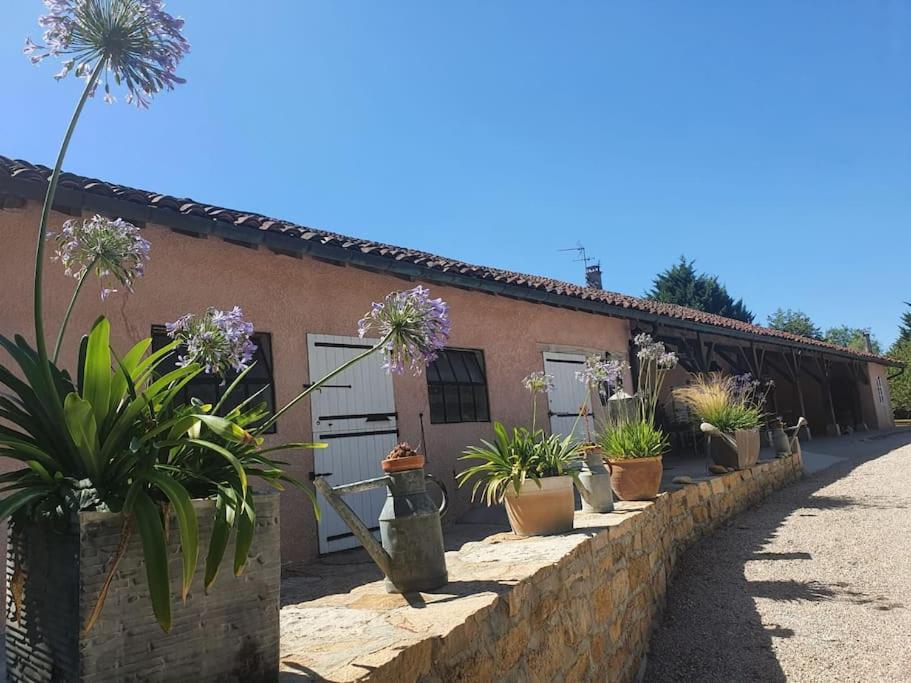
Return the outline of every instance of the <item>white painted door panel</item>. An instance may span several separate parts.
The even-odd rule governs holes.
[[[583,367],[585,355],[553,352],[544,352],[544,371],[554,377],[554,389],[548,393],[548,402],[551,431],[556,434],[567,435],[574,431],[575,436],[581,440],[587,440],[586,426],[582,419],[577,420],[578,413],[588,391],[586,386],[575,378],[575,373]],[[594,422],[590,414],[585,418],[590,430],[594,431]],[[592,405],[589,400],[589,413]]]
[[[328,482],[334,486],[381,476],[380,459],[394,447],[398,440],[392,379],[381,366],[383,358],[378,354],[369,357],[333,378],[310,398],[314,440],[329,444],[328,448],[315,450],[315,472],[325,474]],[[377,340],[327,335],[308,334],[309,369],[311,381],[315,381],[372,346]],[[319,551],[325,553],[358,546],[358,542],[328,503],[320,496],[318,501],[322,515],[319,525]],[[387,492],[383,488],[345,496],[345,500],[369,529],[374,529]]]

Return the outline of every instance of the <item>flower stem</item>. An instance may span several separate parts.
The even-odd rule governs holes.
[[[385,336],[374,346],[355,356],[327,374],[316,382],[310,385],[283,407],[264,423],[254,431],[255,435],[261,433],[273,425],[283,414],[297,403],[315,390],[319,389],[328,381],[336,376],[382,348],[389,340],[392,336],[392,331]]]
[[[55,389],[48,361],[48,357],[43,318],[42,287],[45,245],[48,220],[51,212],[61,170],[65,156],[77,123],[85,104],[101,73],[106,61],[104,55],[94,67],[72,116],[63,139],[54,168],[48,182],[48,187],[40,219],[36,252],[34,287],[34,316],[36,339],[36,346],[42,371],[49,390]]]
[[[57,364],[65,333],[70,318],[76,301],[89,274],[97,263],[98,259],[96,258],[80,277],[72,295],[56,340],[52,361],[53,364]]]

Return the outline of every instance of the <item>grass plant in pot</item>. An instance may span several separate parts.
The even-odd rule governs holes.
[[[171,342],[154,352],[147,338],[122,353],[111,348],[111,322],[100,316],[75,348],[73,368],[64,367],[68,322],[84,286],[93,275],[101,279],[103,300],[120,287],[129,291],[144,271],[151,247],[142,230],[122,220],[100,216],[68,220],[52,238],[58,259],[77,282],[51,348],[46,335],[42,284],[49,224],[64,157],[84,107],[102,81],[107,102],[113,99],[107,79],[127,90],[127,99],[147,107],[154,95],[183,82],[174,71],[189,47],[182,35],[183,21],[166,13],[160,0],[82,0],[46,3],[44,47],[28,41],[26,51],[34,64],[58,55],[67,58],[58,79],[72,73],[86,81],[52,170],[38,226],[34,278],[34,345],[22,335],[0,336],[0,455],[18,468],[0,476],[0,519],[10,519],[6,651],[8,680],[85,680],[100,666],[107,676],[127,679],[158,668],[165,657],[170,678],[274,680],[278,673],[278,623],[280,566],[277,505],[270,496],[260,518],[254,480],[279,491],[286,485],[302,488],[315,502],[311,489],[286,474],[276,452],[323,446],[303,443],[268,444],[264,434],[283,414],[329,380],[375,352],[384,354],[388,371],[420,370],[445,343],[449,329],[447,307],[421,288],[390,294],[359,322],[359,334],[378,333],[379,342],[316,381],[273,414],[257,394],[241,400],[237,388],[253,363],[252,327],[238,307],[185,315],[167,327]],[[224,391],[214,404],[183,396],[191,381],[204,372],[221,378]],[[271,545],[257,549],[259,529],[270,527]],[[216,578],[224,563],[244,581]],[[199,646],[193,649],[174,647],[189,639]],[[112,641],[119,656],[109,657]],[[247,567],[251,551],[259,558]],[[167,633],[177,623],[180,635]]]
[[[639,367],[637,379],[636,410],[634,416],[627,412],[609,417],[602,428],[599,441],[610,468],[612,488],[620,500],[650,500],[658,496],[663,468],[662,456],[670,447],[667,437],[655,424],[655,416],[662,386],[666,375],[677,363],[676,354],[666,351],[662,342],[654,342],[648,334],[640,334],[635,337]]]
[[[514,427],[511,432],[499,422],[494,423],[494,438],[492,442],[482,440],[481,446],[470,446],[460,459],[476,462],[457,475],[460,487],[473,478],[472,499],[483,489],[483,498],[488,505],[501,503],[505,505],[510,524],[515,534],[522,536],[544,535],[568,531],[573,528],[574,509],[573,480],[578,471],[579,447],[573,436],[548,435],[536,426],[536,420],[533,416],[532,427]],[[552,378],[542,373],[534,373],[524,380],[525,385],[533,395],[533,415],[537,413],[537,396],[552,387]]]
[[[710,459],[718,466],[737,469],[749,467],[757,462],[760,449],[760,439],[759,428],[764,419],[763,407],[765,396],[760,383],[747,374],[738,376],[726,376],[719,373],[696,376],[689,384],[674,391],[675,397],[689,407],[701,423],[700,429],[709,436],[707,446]]]

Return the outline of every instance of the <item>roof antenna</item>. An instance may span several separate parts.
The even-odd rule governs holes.
[[[602,289],[602,273],[599,261],[592,257],[587,256],[585,247],[578,241],[577,246],[573,248],[559,249],[560,252],[576,252],[577,256],[574,261],[584,263],[586,286],[591,288]]]

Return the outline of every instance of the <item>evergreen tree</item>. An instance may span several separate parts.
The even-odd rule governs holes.
[[[881,346],[877,339],[873,337],[869,328],[855,328],[848,326],[838,326],[827,330],[824,338],[827,342],[852,349],[862,351],[866,351],[866,345],[865,334],[869,334],[871,342],[872,352],[876,354],[881,354]]]
[[[682,255],[680,261],[655,277],[652,289],[645,294],[650,299],[663,302],[676,304],[746,322],[753,322],[755,316],[745,306],[742,299],[734,300],[717,277],[697,272],[694,266],[695,261],[688,261]]]
[[[806,337],[819,339],[822,338],[822,330],[814,324],[809,316],[801,311],[789,309],[785,310],[778,308],[773,314],[768,317],[768,324],[771,328]]]
[[[902,321],[899,328],[899,335],[898,340],[899,342],[906,341],[911,341],[911,311],[907,311],[902,314]],[[907,306],[911,307],[911,302],[905,302]]]

